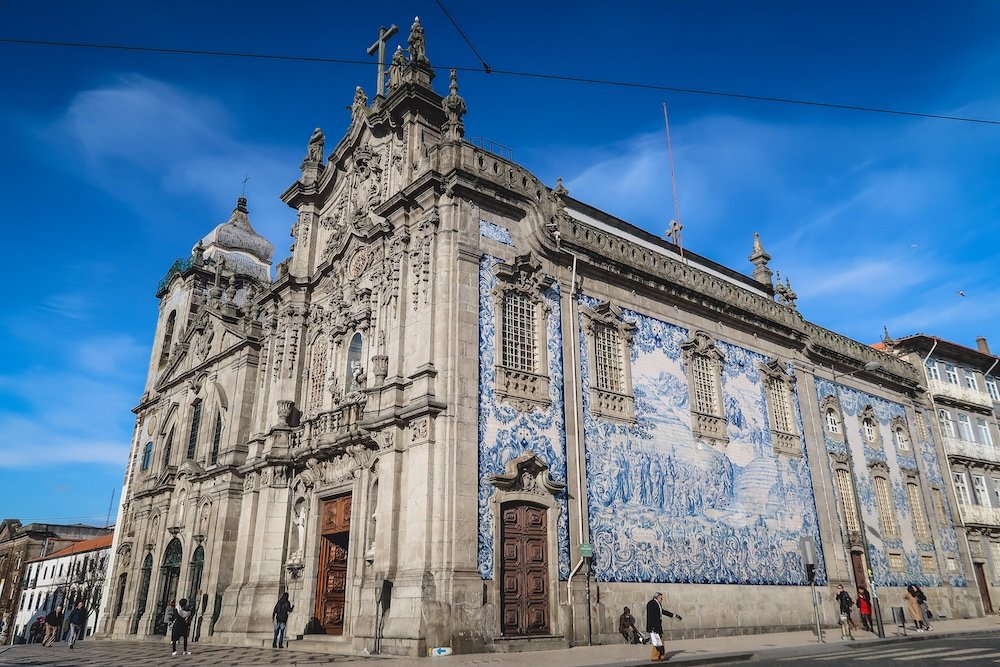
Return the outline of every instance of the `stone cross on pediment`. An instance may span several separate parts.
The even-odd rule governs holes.
[[[380,96],[384,95],[385,81],[385,47],[388,40],[398,32],[398,27],[394,24],[387,28],[383,26],[379,28],[379,38],[368,48],[367,52],[370,56],[377,54],[377,77],[376,96]]]

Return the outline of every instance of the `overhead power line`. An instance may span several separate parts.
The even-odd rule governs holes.
[[[801,99],[671,86],[649,83],[621,81],[569,75],[513,70],[500,70],[490,68],[489,73],[499,75],[658,91],[793,105],[910,117],[991,125],[1000,125],[1000,120],[994,119],[909,111],[870,106],[835,103]],[[331,64],[360,65],[371,66],[371,62],[366,60],[294,55],[152,47],[6,38],[0,38],[0,43],[28,45],[113,50],[181,55],[224,57]],[[479,67],[457,66],[438,66],[434,69],[473,72],[484,72]]]
[[[480,61],[486,74],[490,74],[492,70],[482,57],[461,28],[442,3],[441,0],[435,0],[439,7],[445,15],[451,22],[459,34]]]

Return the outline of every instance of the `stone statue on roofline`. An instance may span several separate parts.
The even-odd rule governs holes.
[[[351,107],[351,119],[353,123],[364,116],[367,110],[367,106],[368,98],[361,86],[357,86],[352,106]]]
[[[308,150],[306,159],[309,161],[322,162],[324,145],[325,138],[321,128],[316,128],[310,138],[308,145]]]
[[[419,20],[419,17],[415,17],[408,40],[408,43],[411,63],[429,67],[430,64],[426,54],[426,46],[424,29]]]
[[[388,86],[390,90],[397,88],[402,82],[402,71],[406,64],[406,59],[401,46],[398,46],[393,54],[388,72],[389,79]]]

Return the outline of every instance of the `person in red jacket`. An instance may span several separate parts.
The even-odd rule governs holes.
[[[872,622],[872,602],[870,594],[864,585],[858,587],[857,591],[858,595],[858,606],[863,628],[870,632],[875,632]]]

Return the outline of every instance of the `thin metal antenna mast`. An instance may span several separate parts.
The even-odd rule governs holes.
[[[674,244],[678,247],[682,260],[685,261],[681,232],[683,228],[679,211],[679,207],[678,192],[672,150],[667,109],[665,101],[663,107],[670,170],[675,214],[674,218],[671,222],[666,234]]]
[[[113,487],[111,497],[109,502],[109,506],[105,526],[106,527],[110,525],[110,518],[112,511],[116,494],[117,489]]]

